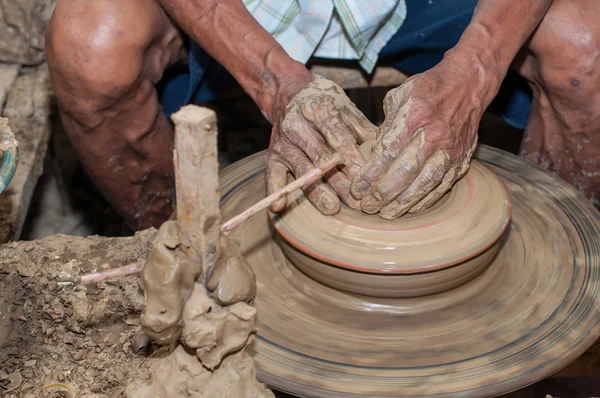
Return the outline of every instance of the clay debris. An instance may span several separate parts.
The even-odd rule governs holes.
[[[254,273],[236,245],[220,232],[220,222],[216,116],[213,111],[195,106],[185,106],[173,116],[175,127],[175,140],[174,159],[177,205],[177,218],[164,223],[160,228],[154,247],[146,262],[142,277],[146,300],[142,321],[143,329],[158,343],[176,347],[174,351],[157,361],[150,370],[149,382],[136,383],[128,388],[128,394],[133,397],[179,397],[189,396],[234,398],[273,397],[272,393],[256,380],[254,364],[246,352],[246,345],[256,330],[256,310],[252,305],[256,292],[256,282]]]

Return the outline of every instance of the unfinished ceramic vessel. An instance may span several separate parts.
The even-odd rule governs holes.
[[[299,190],[290,196],[286,211],[277,215],[269,214],[281,239],[281,247],[291,262],[303,272],[315,280],[339,290],[376,297],[414,297],[437,293],[462,285],[482,273],[493,260],[499,248],[500,239],[510,220],[511,207],[509,195],[503,183],[491,170],[478,161],[474,161],[467,175],[456,184],[450,192],[431,208],[418,214],[408,214],[391,222],[344,206],[338,215],[327,217],[318,212]]]

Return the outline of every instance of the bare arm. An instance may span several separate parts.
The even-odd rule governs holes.
[[[482,79],[486,84],[494,83],[492,88],[483,99],[487,105],[491,102],[516,55],[537,27],[548,10],[554,0],[479,0],[472,20],[456,46],[448,52],[443,62],[451,64],[468,65],[486,77]]]
[[[304,65],[293,60],[269,33],[262,28],[240,0],[159,0],[164,9],[187,34],[230,72],[257,104],[274,127],[268,152],[267,176],[268,190],[270,194],[286,185],[288,172],[298,178],[331,159],[337,152],[348,166],[333,170],[322,180],[316,182],[309,188],[302,188],[310,200],[323,214],[334,214],[340,210],[340,200],[352,207],[360,207],[359,202],[350,195],[351,179],[357,169],[363,162],[358,149],[357,139],[361,142],[367,137],[374,136],[374,128],[337,85],[319,77],[317,81]],[[270,208],[274,211],[282,211],[286,204],[286,199],[282,198]]]
[[[378,132],[372,156],[357,173],[351,188],[352,195],[361,201],[361,208],[368,213],[378,213],[386,219],[394,219],[408,212],[419,212],[432,206],[467,172],[477,141],[478,127],[483,113],[496,95],[515,57],[539,24],[550,7],[552,0],[479,0],[473,18],[456,46],[447,52],[441,62],[429,71],[411,77],[401,86],[389,92],[384,103],[386,119]]]
[[[254,18],[240,0],[159,0],[160,4],[182,29],[189,36],[230,72],[272,122],[275,117],[273,103],[280,101],[290,101],[283,92],[298,92],[291,87],[303,88],[312,80],[312,76],[305,66],[293,60],[277,42]]]

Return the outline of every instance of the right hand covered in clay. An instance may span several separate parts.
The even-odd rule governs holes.
[[[267,157],[267,178],[269,195],[288,183],[288,172],[298,178],[330,159],[334,153],[340,154],[344,165],[326,174],[323,180],[317,181],[304,191],[310,201],[322,214],[333,215],[339,212],[341,205],[339,199],[351,208],[360,209],[360,202],[350,194],[351,180],[366,161],[357,148],[360,144],[375,137],[376,129],[349,99],[340,86],[327,79],[314,75],[313,80],[304,88],[292,95],[281,96],[292,100],[281,100],[274,104],[273,130]],[[287,200],[283,198],[271,206],[271,211],[278,212],[284,210]]]

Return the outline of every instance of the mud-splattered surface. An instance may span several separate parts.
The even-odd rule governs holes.
[[[83,238],[57,235],[39,241],[12,243],[0,246],[0,364],[0,395],[8,397],[59,397],[58,393],[70,390],[70,397],[158,397],[195,396],[215,398],[256,397],[272,397],[271,392],[255,381],[254,369],[246,353],[237,353],[226,359],[214,377],[197,361],[189,362],[196,356],[184,355],[181,346],[178,354],[171,355],[172,347],[159,347],[149,342],[140,331],[140,315],[144,306],[144,297],[138,279],[133,276],[90,286],[76,286],[67,282],[77,275],[120,266],[146,258],[152,246],[157,230],[148,230],[126,238],[109,238],[97,237]]]
[[[0,390],[3,397],[59,397],[60,383],[67,384],[78,397],[124,397],[126,388],[132,380],[146,377],[146,371],[167,353],[165,348],[159,349],[155,346],[146,346],[144,339],[135,339],[144,297],[134,276],[88,288],[61,285],[56,283],[73,275],[103,268],[120,266],[145,257],[149,250],[156,231],[150,230],[129,238],[108,238],[92,237],[87,239],[63,236],[54,236],[40,241],[12,243],[0,247]],[[600,345],[596,344],[573,364],[560,372],[564,379],[550,379],[536,385],[533,389],[510,397],[545,397],[548,393],[555,397],[591,397],[592,392],[600,391],[600,386],[594,377],[600,374]],[[57,384],[45,392],[42,388],[51,384]],[[290,396],[276,393],[279,398]]]
[[[0,384],[8,397],[51,397],[64,387],[56,386],[42,391],[42,387],[61,382],[80,396],[118,397],[124,389],[132,371],[140,371],[149,365],[150,350],[143,347],[135,354],[131,343],[144,346],[144,341],[134,340],[139,323],[139,316],[144,304],[143,295],[136,278],[132,277],[88,287],[58,283],[80,273],[125,264],[146,257],[155,231],[151,230],[126,239],[111,239],[95,237],[87,239],[62,236],[57,236],[34,242],[8,244],[0,247]]]

